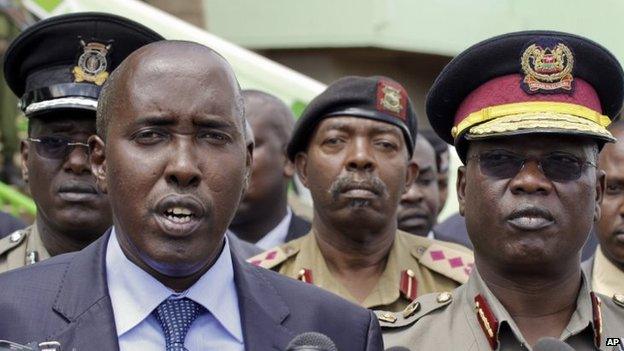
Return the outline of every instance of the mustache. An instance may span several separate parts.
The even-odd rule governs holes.
[[[365,179],[355,179],[355,177],[351,175],[344,175],[337,178],[331,185],[329,191],[335,201],[337,200],[341,193],[354,189],[365,189],[370,191],[377,195],[386,196],[388,191],[385,183],[375,176],[371,176]]]

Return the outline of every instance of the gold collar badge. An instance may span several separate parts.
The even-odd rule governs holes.
[[[103,85],[109,75],[107,70],[108,66],[107,56],[112,46],[111,44],[104,44],[97,42],[93,42],[85,43],[82,39],[80,42],[83,48],[83,52],[78,59],[77,65],[73,67],[72,72],[74,76],[74,82],[88,82],[93,83],[99,86]]]

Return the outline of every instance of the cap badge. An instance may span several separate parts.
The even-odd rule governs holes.
[[[377,109],[382,112],[386,112],[391,114],[404,120],[406,119],[407,101],[407,94],[403,88],[398,84],[383,80],[378,82],[377,89]]]
[[[542,93],[573,93],[573,78],[572,73],[574,62],[574,58],[572,52],[569,47],[560,42],[554,42],[549,45],[546,43],[536,43],[532,44],[525,49],[521,59],[521,66],[525,75],[522,83],[522,87],[525,92],[529,94]]]
[[[72,72],[74,76],[74,82],[88,82],[93,83],[99,86],[103,85],[109,75],[107,71],[108,65],[107,56],[113,44],[104,44],[97,42],[93,42],[85,43],[82,39],[80,42],[83,48],[83,52],[78,59],[77,65],[73,67]]]

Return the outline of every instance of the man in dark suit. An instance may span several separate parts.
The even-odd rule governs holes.
[[[90,137],[91,162],[99,187],[108,193],[113,213],[113,229],[82,251],[52,258],[42,263],[0,275],[0,316],[11,316],[0,320],[0,338],[23,343],[31,341],[58,341],[63,349],[90,350],[284,350],[292,338],[301,333],[315,331],[328,335],[340,350],[381,350],[382,345],[377,322],[371,313],[312,287],[244,263],[231,253],[224,235],[242,197],[251,170],[252,152],[245,140],[243,108],[239,87],[231,67],[222,57],[207,47],[189,42],[163,41],[145,46],[132,54],[111,74],[101,94],[97,116],[97,136]]]
[[[248,189],[229,228],[240,238],[252,243],[264,250],[267,250],[307,234],[311,228],[311,223],[296,215],[288,205],[288,185],[294,175],[294,166],[286,156],[286,148],[294,128],[294,117],[290,109],[283,102],[273,95],[257,90],[244,90],[242,94],[244,99],[245,115],[253,132],[255,143],[252,172]]]

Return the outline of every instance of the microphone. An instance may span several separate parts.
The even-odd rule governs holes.
[[[288,345],[285,351],[338,351],[336,346],[330,338],[323,334],[315,332],[305,332],[294,337]]]
[[[37,343],[39,342],[32,342],[26,345],[24,345],[4,340],[0,340],[0,351],[60,351],[60,344],[55,341]]]
[[[538,341],[533,348],[533,351],[576,351],[566,343],[556,338],[552,337],[545,337],[538,340]]]

